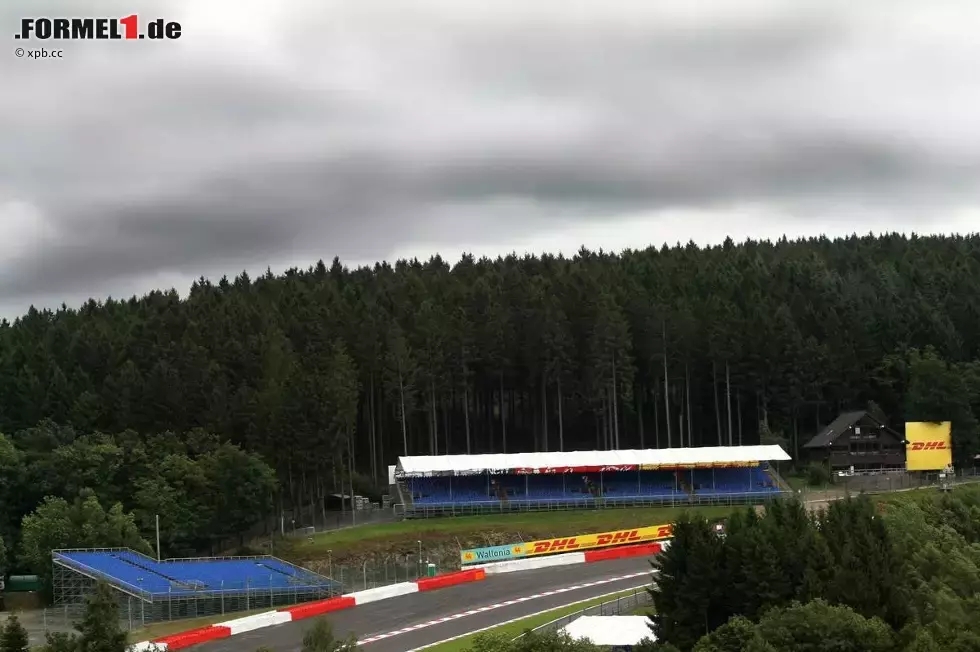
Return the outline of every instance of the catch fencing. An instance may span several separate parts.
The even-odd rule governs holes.
[[[873,494],[932,487],[937,486],[940,482],[939,474],[935,472],[907,472],[903,470],[886,472],[867,472],[850,475],[836,475],[832,478],[834,486],[847,492]],[[962,484],[980,481],[980,470],[973,468],[958,469],[950,480],[952,484]]]

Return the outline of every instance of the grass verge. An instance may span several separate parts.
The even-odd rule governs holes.
[[[284,554],[296,560],[326,558],[329,550],[335,561],[347,555],[368,555],[380,553],[411,553],[417,549],[417,541],[422,541],[425,548],[442,543],[472,547],[505,544],[521,539],[525,541],[561,536],[592,533],[631,527],[658,525],[673,522],[679,514],[687,509],[701,514],[708,518],[721,518],[730,514],[733,508],[728,506],[638,508],[518,513],[414,520],[368,525],[315,535],[311,540],[293,541]]]
[[[618,597],[633,594],[633,589],[573,603],[519,620],[437,645],[426,649],[432,652],[463,652],[471,646],[477,636],[488,634],[504,635],[510,637],[516,637],[526,630],[541,626],[559,618],[570,615],[589,607],[613,600]],[[638,610],[644,613],[650,609],[648,608]]]

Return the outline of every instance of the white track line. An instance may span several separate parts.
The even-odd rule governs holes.
[[[455,614],[390,632],[369,637],[358,641],[358,645],[363,645],[448,622],[469,616],[541,598],[637,577],[642,576],[648,576],[652,573],[649,570],[605,579],[522,597]],[[545,611],[550,611],[559,607],[553,607]],[[503,623],[497,623],[491,627],[498,626]],[[518,620],[529,617],[521,616]],[[470,632],[465,635],[474,633]]]
[[[626,591],[642,589],[646,589],[648,584],[641,585],[594,596],[543,610],[491,625],[419,647],[406,652],[417,652],[449,642],[475,635],[483,632],[501,627],[568,607],[597,599],[620,594]]]

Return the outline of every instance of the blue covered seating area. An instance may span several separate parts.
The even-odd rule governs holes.
[[[128,593],[141,597],[179,597],[197,595],[203,593],[228,594],[255,591],[282,593],[293,592],[328,592],[334,583],[330,579],[271,556],[166,560],[159,561],[128,549],[105,550],[59,550],[52,553],[54,562],[94,579],[104,579]]]
[[[415,457],[400,457],[395,473],[407,516],[547,509],[690,503],[704,504],[760,501],[788,490],[771,463],[791,459],[779,446],[746,446],[673,449],[592,451]]]

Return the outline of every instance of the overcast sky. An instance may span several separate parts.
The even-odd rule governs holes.
[[[969,232],[980,230],[980,3],[975,0],[666,1],[662,0],[159,0],[1,0],[0,27],[8,32],[9,51],[0,60],[0,316],[14,317],[33,305],[50,307],[174,286],[184,294],[192,278],[308,265],[336,255],[351,265],[408,256],[487,254],[634,248],[691,240],[704,244],[736,239],[878,231]],[[126,16],[180,21],[184,34],[177,42],[16,41],[12,38],[23,16]],[[64,48],[64,59],[34,61],[13,56],[18,47]]]

